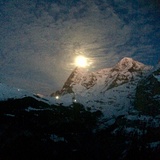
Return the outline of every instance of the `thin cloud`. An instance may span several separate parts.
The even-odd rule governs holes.
[[[50,92],[50,88],[57,89],[62,85],[74,67],[73,63],[75,55],[83,54],[90,58],[92,62],[91,70],[95,70],[101,68],[112,66],[125,56],[132,57],[147,64],[155,64],[160,48],[156,41],[160,36],[159,20],[156,19],[157,11],[156,9],[153,13],[154,4],[137,4],[130,1],[128,2],[103,0],[105,1],[87,1],[83,0],[79,1],[56,1],[53,2],[40,0],[39,2],[33,1],[26,1],[24,0],[19,3],[15,0],[0,4],[0,23],[2,24],[0,27],[0,53],[1,75],[0,79],[4,82],[4,77],[13,77],[14,83],[20,85],[20,87],[32,90],[34,84],[37,87],[33,90],[41,91],[45,93]],[[5,82],[12,84],[12,78],[6,78]],[[50,87],[38,87],[35,84],[44,83],[44,85]],[[34,83],[29,83],[33,80]]]

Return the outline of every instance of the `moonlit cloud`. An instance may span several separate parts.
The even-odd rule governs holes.
[[[131,1],[105,0],[95,0],[91,1],[79,0],[48,1],[42,0],[39,1],[23,0],[19,2],[15,0],[10,0],[7,2],[2,0],[0,3],[0,27],[0,81],[9,84],[36,92],[40,92],[48,94],[61,87],[70,73],[74,68],[74,58],[78,55],[84,55],[89,58],[92,62],[91,70],[96,70],[98,69],[112,66],[125,56],[132,57],[144,63],[151,65],[155,65],[159,56],[160,47],[159,43],[160,37],[160,23],[159,16],[160,16],[158,3],[154,2],[154,0],[147,3],[144,1],[135,2]]]

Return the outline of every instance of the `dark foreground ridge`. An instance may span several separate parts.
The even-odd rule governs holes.
[[[27,160],[31,159],[38,160],[55,160],[59,159],[72,160],[116,160],[121,159],[128,160],[160,160],[160,128],[158,124],[160,117],[154,117],[141,115],[140,113],[136,112],[126,116],[121,116],[116,119],[115,123],[107,127],[102,127],[104,122],[101,120],[102,114],[100,111],[90,112],[90,110],[85,110],[81,104],[75,103],[67,107],[52,105],[51,106],[41,101],[39,101],[31,97],[27,97],[20,99],[10,99],[6,101],[0,102],[0,160]]]

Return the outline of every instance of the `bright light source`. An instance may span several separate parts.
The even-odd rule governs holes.
[[[57,99],[59,99],[59,96],[54,97]]]
[[[87,65],[88,61],[87,63],[87,58],[83,56],[80,56],[76,57],[75,61],[75,65],[81,67],[86,67],[88,64]]]
[[[74,98],[74,102],[77,102],[76,98],[75,100]]]

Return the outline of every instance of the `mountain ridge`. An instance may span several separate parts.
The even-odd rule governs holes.
[[[135,61],[131,58],[125,57],[120,61],[117,64],[111,68],[107,68],[94,72],[86,72],[84,69],[76,67],[70,75],[64,84],[61,90],[55,93],[55,95],[57,94],[64,95],[64,94],[77,92],[78,91],[74,91],[74,86],[81,84],[82,87],[86,88],[86,90],[87,90],[93,87],[98,83],[98,85],[105,85],[104,87],[104,91],[101,92],[105,92],[105,88],[107,90],[120,85],[127,82],[132,80],[137,75],[141,76],[145,71],[150,69],[151,67],[145,65],[137,61]],[[54,96],[54,93],[51,95]]]
[[[80,103],[87,107],[91,108],[91,110],[101,110],[104,114],[106,118],[117,117],[117,116],[126,114],[134,108],[134,101],[136,90],[137,85],[139,81],[145,77],[145,75],[153,68],[144,64],[134,60],[131,58],[125,57],[117,63],[117,64],[110,68],[106,68],[95,72],[86,72],[85,69],[76,67],[66,81],[61,90],[54,93],[50,96],[54,97],[58,96],[59,98],[56,103],[66,103],[67,101],[71,103]]]

